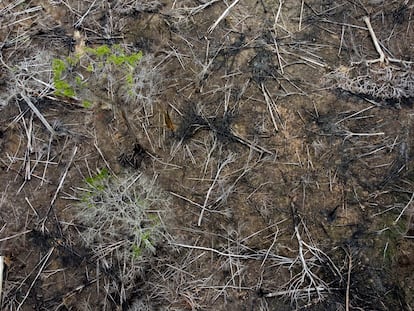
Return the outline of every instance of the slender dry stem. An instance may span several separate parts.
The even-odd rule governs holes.
[[[414,198],[414,191],[410,199],[396,219],[395,219],[393,223],[394,223],[394,225],[398,223],[398,222],[404,214],[406,210],[410,207],[412,202],[413,202]]]
[[[0,307],[2,304],[2,290],[3,278],[4,262],[4,256],[0,255]]]
[[[52,209],[57,198],[58,194],[62,188],[66,177],[70,167],[72,165],[73,161],[78,149],[78,146],[75,146],[72,152],[71,158],[70,159],[61,178],[58,186],[50,203],[49,208],[43,220],[42,221],[42,228],[43,232],[45,228],[45,224],[50,213]]]
[[[228,158],[220,165],[217,171],[214,179],[210,187],[207,192],[199,217],[198,222],[198,226],[201,226],[202,219],[207,206],[209,201],[210,196],[219,178],[221,171],[229,164],[235,161],[233,160],[235,159],[233,154],[230,154]]]
[[[24,94],[24,92],[21,92],[20,94],[21,96],[30,108],[36,115],[40,120],[46,128],[52,135],[56,135],[56,132],[46,119],[40,112],[37,108],[31,101],[29,97]]]
[[[350,296],[350,285],[351,279],[352,261],[352,257],[350,252],[348,255],[348,267],[347,280],[346,293],[345,310],[348,311],[350,310],[349,300]]]
[[[51,248],[50,248],[48,252],[41,260],[39,264],[41,264],[41,265],[37,274],[31,284],[26,294],[23,299],[20,303],[17,308],[17,311],[21,310],[21,309],[29,295],[36,282],[40,276],[49,260],[49,259],[53,252],[55,248],[53,247]]]
[[[221,15],[212,26],[209,27],[208,32],[208,33],[212,33],[214,30],[223,19],[228,15],[231,10],[240,0],[234,0],[232,4],[229,6],[228,7]]]

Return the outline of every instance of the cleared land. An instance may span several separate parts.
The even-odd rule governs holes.
[[[413,310],[414,298],[414,178],[413,164],[414,38],[412,1],[324,0],[294,1],[202,0],[158,1],[116,0],[2,1],[0,7],[0,240],[1,310]]]

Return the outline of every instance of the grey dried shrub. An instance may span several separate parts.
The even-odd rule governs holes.
[[[159,1],[149,0],[119,0],[115,2],[114,10],[117,12],[121,14],[132,14],[136,12],[153,12],[159,9],[162,5],[163,4]]]
[[[341,66],[328,74],[325,78],[325,84],[332,88],[338,88],[356,94],[364,95],[376,99],[385,101],[389,100],[398,101],[414,97],[414,76],[413,65],[409,63],[402,64],[359,65],[351,67]]]
[[[80,232],[85,245],[93,252],[94,258],[101,262],[105,268],[115,271],[119,279],[117,286],[120,293],[124,293],[133,288],[135,279],[152,259],[157,250],[157,246],[167,238],[167,233],[162,217],[168,213],[169,205],[168,198],[155,183],[155,179],[150,179],[142,174],[127,175],[122,177],[110,176],[107,170],[101,170],[97,175],[87,178],[85,187],[78,189],[78,202],[74,207],[75,220],[79,223],[81,228]]]
[[[37,51],[35,55],[25,57],[9,67],[8,70],[10,78],[8,81],[8,88],[10,97],[16,96],[23,91],[28,95],[32,96],[41,97],[50,94],[52,87],[52,67],[51,69],[52,56],[50,52],[43,50],[41,51]]]

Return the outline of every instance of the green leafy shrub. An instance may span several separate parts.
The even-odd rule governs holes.
[[[117,44],[111,46],[103,45],[93,48],[85,48],[83,54],[78,54],[61,59],[57,58],[53,59],[52,66],[53,83],[55,89],[54,94],[58,96],[80,99],[85,107],[90,107],[92,103],[88,98],[93,94],[96,97],[103,98],[102,88],[106,86],[107,90],[120,89],[127,92],[134,90],[134,76],[139,70],[140,61],[143,56],[142,52],[127,52],[121,45]]]
[[[72,79],[68,73],[72,66],[76,65],[76,60],[69,57],[64,60],[56,58],[52,60],[52,66],[53,84],[55,89],[54,94],[58,96],[72,98],[76,97],[76,88],[81,86],[84,82],[81,77],[77,75]]]

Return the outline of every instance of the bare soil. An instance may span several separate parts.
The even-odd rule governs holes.
[[[414,306],[414,208],[414,157],[413,96],[384,97],[350,91],[330,80],[329,73],[356,68],[358,76],[362,72],[403,72],[408,94],[413,83],[414,39],[412,1],[246,1],[114,1],[1,1],[0,8],[0,254],[5,259],[0,310],[412,310]],[[156,245],[157,253],[142,261],[142,269],[133,287],[123,294],[119,289],[119,266],[108,266],[82,242],[82,223],[76,217],[76,192],[85,185],[85,179],[105,167],[115,177],[139,172],[154,179],[169,198],[171,207],[163,220],[168,236]],[[121,44],[131,51],[142,51],[146,58],[141,66],[151,80],[142,91],[146,96],[131,102],[126,94],[108,85],[94,85],[93,95],[85,95],[94,104],[86,109],[78,99],[56,97],[50,84],[50,68],[42,83],[27,64],[39,54],[60,58],[74,54],[80,39],[73,37],[76,29],[87,47]],[[363,17],[368,15],[383,52],[399,62],[366,63],[379,57]],[[21,94],[26,94],[55,131],[53,136]],[[228,8],[228,15],[219,19]],[[375,75],[363,78],[375,80]]]

